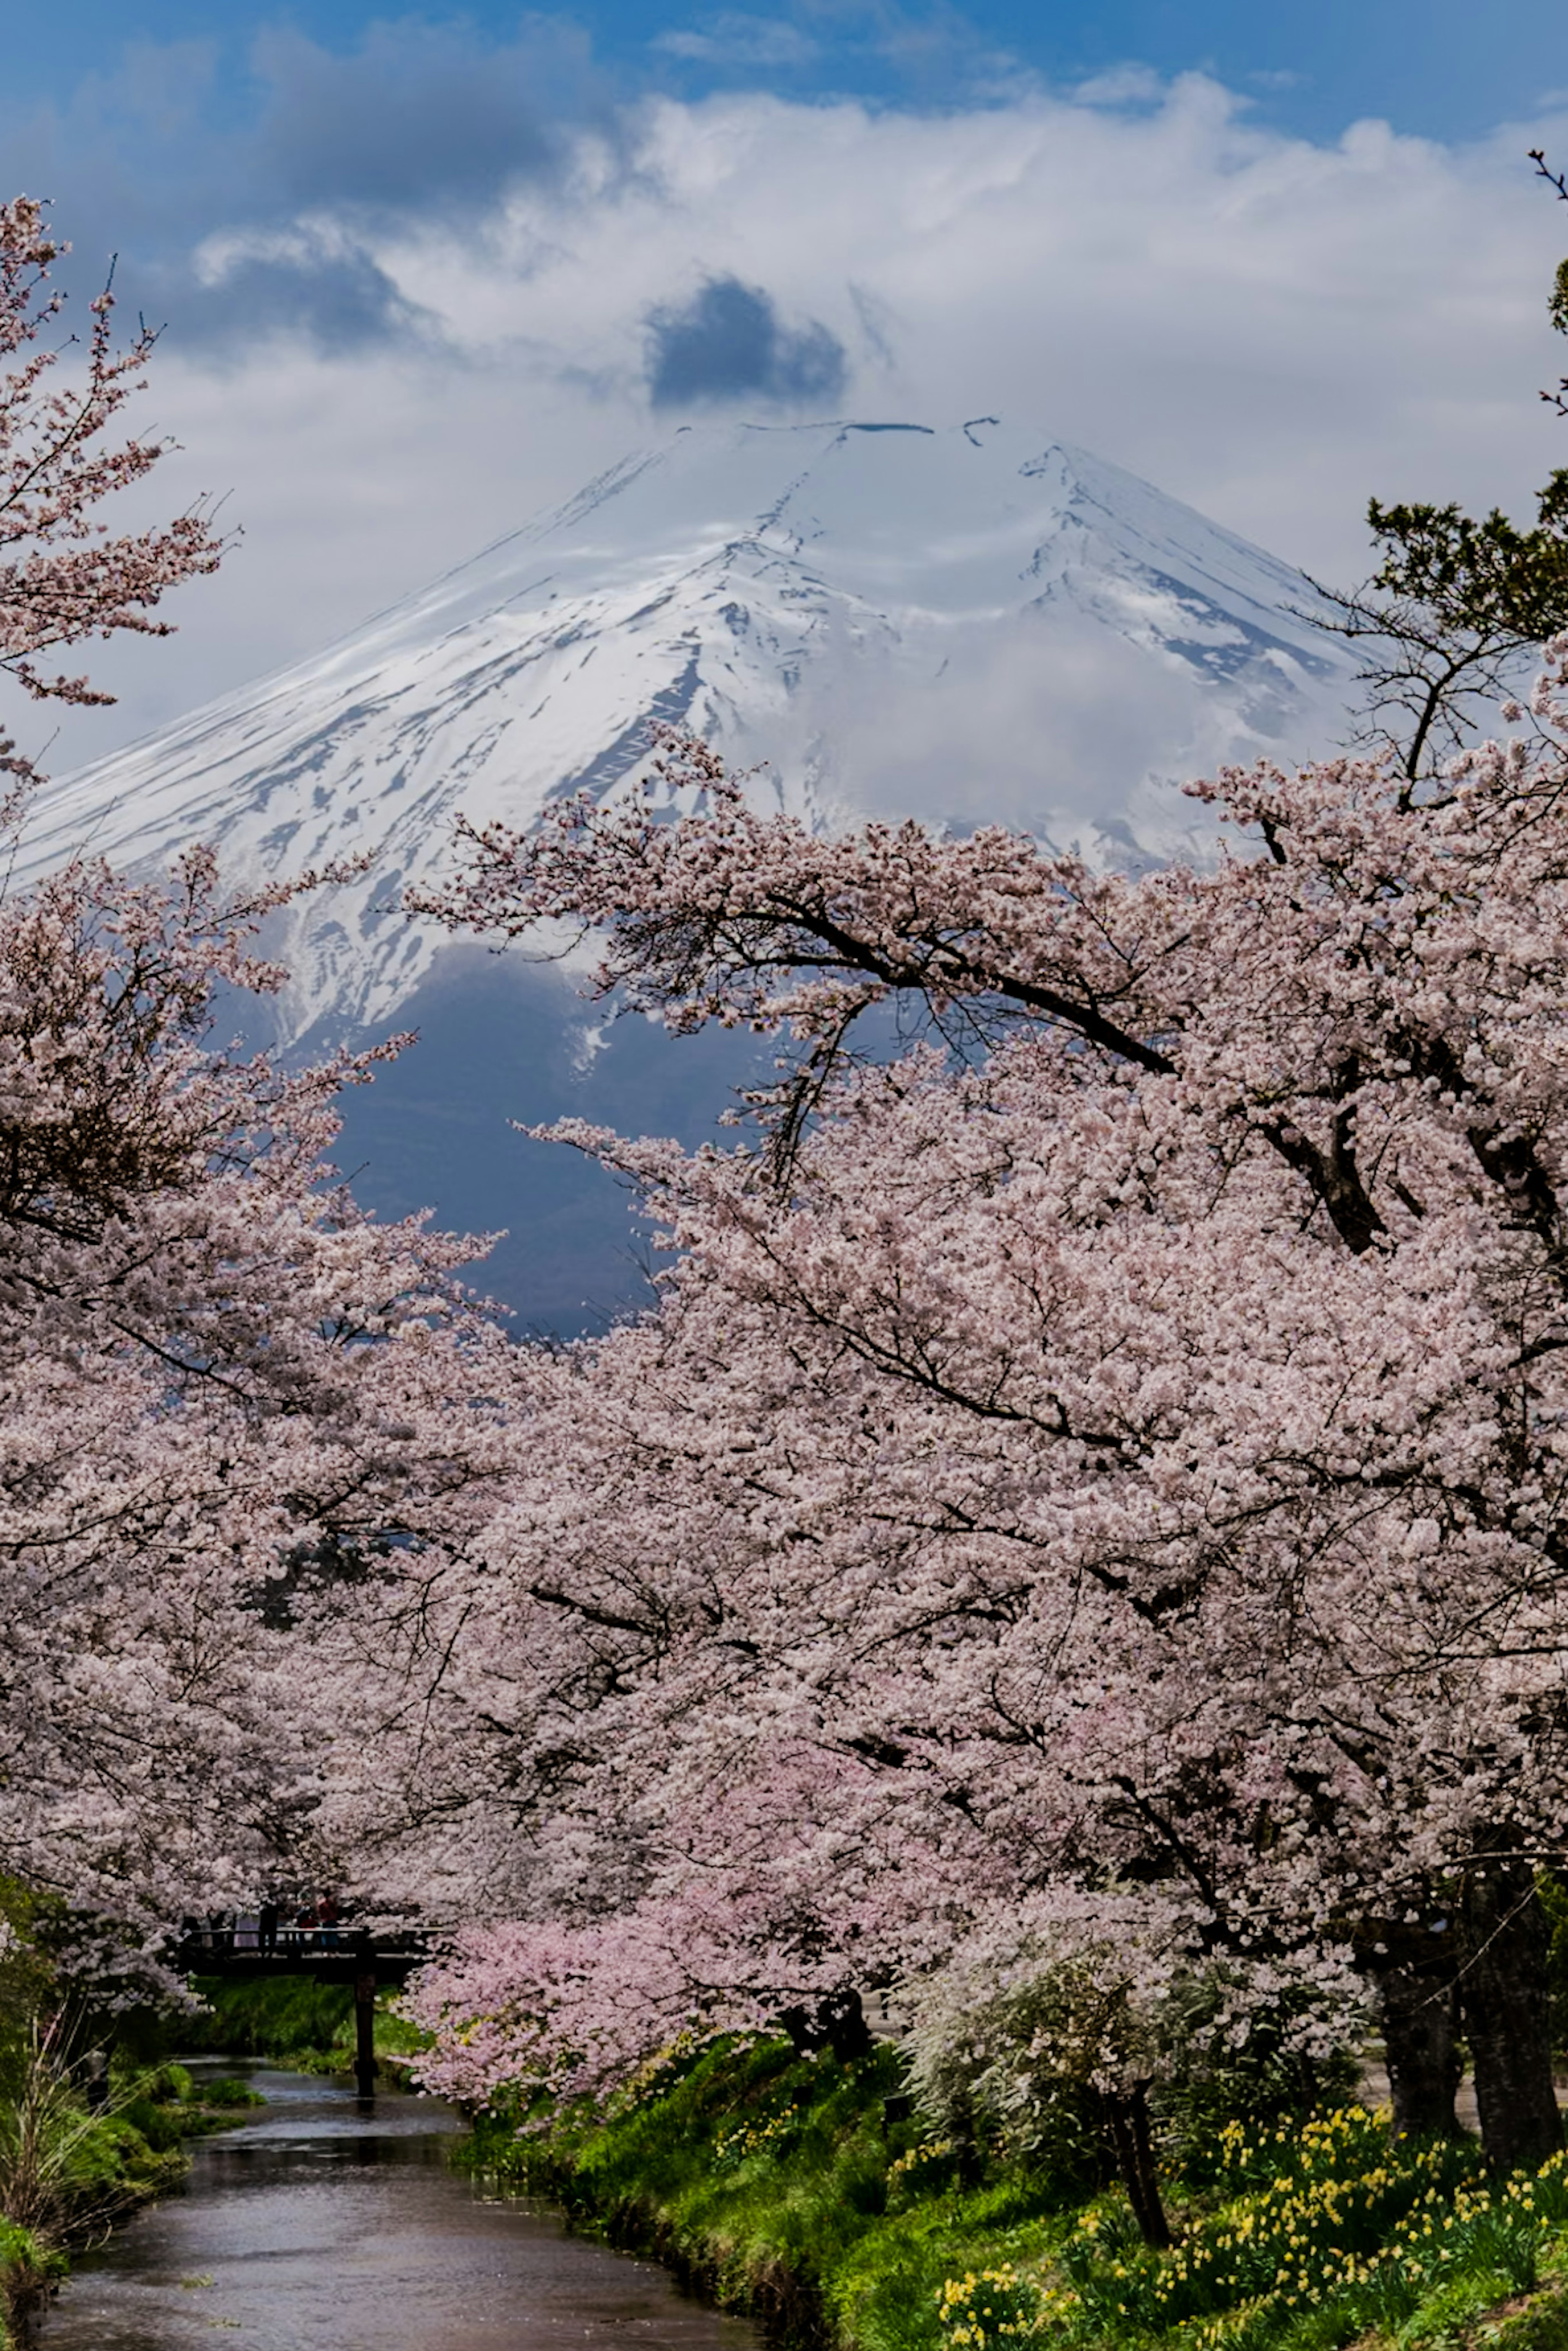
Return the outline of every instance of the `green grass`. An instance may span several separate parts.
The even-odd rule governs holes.
[[[883,2104],[904,2089],[897,2053],[886,2046],[848,2069],[831,2057],[798,2059],[787,2041],[718,2043],[652,2076],[603,2126],[568,2122],[545,2136],[518,2139],[509,2116],[481,2117],[471,2159],[557,2197],[579,2220],[655,2252],[717,2302],[761,2318],[778,2339],[802,2346],[833,2342],[882,2351],[938,2351],[937,2305],[946,2279],[970,2265],[1045,2262],[1062,2232],[1071,2194],[1051,2178],[993,2165],[986,2176],[965,2181],[958,2156],[934,2147],[915,2119],[886,2120]]]
[[[118,2060],[111,2070],[112,2112],[105,2120],[128,2126],[157,2154],[168,2153],[188,2138],[231,2127],[241,2118],[243,2111],[267,2103],[262,2095],[236,2078],[222,2078],[198,2083],[184,2065],[166,2060],[150,2068]]]
[[[225,2126],[235,2118],[198,2094],[184,2068],[167,2064],[149,2070],[116,2064],[108,2108],[92,2112],[68,2073],[56,2066],[47,2047],[25,2062],[14,2049],[0,2100],[0,2307],[14,2332],[37,2310],[67,2271],[71,2249],[101,2235],[134,2210],[176,2183],[187,2169],[182,2142],[190,2136]],[[8,2339],[0,2325],[0,2346]]]
[[[1452,2351],[1475,2343],[1511,2351],[1568,2351],[1568,2155],[1534,2178],[1490,2182],[1477,2144],[1466,2139],[1389,2147],[1385,2124],[1356,2106],[1253,2129],[1235,2122],[1216,2131],[1186,2175],[1165,2181],[1177,2245],[1164,2254],[1143,2246],[1120,2188],[985,2148],[960,2154],[903,2113],[898,2058],[887,2046],[849,2069],[769,2040],[717,2042],[670,2055],[600,2117],[565,2114],[542,2129],[503,2111],[479,2117],[468,2158],[476,2166],[559,2199],[580,2224],[655,2254],[721,2304],[758,2317],[775,2340],[808,2351],[1086,2351],[1111,2344],[1148,2351]]]
[[[264,2057],[296,2071],[343,2074],[353,2070],[356,2032],[353,1991],[349,1984],[322,1984],[307,1976],[280,1977],[235,1981],[199,1977],[193,1980],[195,1993],[206,2003],[207,2013],[181,2020],[175,2027],[180,2045],[189,2053]],[[382,2068],[395,2074],[427,2042],[427,2036],[382,2004],[377,2004],[374,2031],[375,2053]]]
[[[279,1977],[231,1982],[214,1978],[193,1978],[192,1986],[208,2012],[179,2020],[175,2027],[181,2046],[189,2052],[269,2057],[290,2063],[321,2058],[331,2052],[340,2036],[353,2032],[353,1991],[349,1984],[323,1984],[308,1976]]]

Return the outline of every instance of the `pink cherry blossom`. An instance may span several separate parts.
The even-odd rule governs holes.
[[[482,1648],[455,1655],[448,1729],[482,1783],[465,1811],[476,1907],[512,1919],[505,1958],[472,1943],[455,2015],[509,1966],[546,2052],[588,2046],[598,1937],[606,1943],[603,2041],[628,2061],[625,1942],[701,1917],[701,1984],[649,2002],[645,2032],[796,1991],[845,1984],[906,1975],[1021,1906],[1148,1899],[1201,1951],[1333,1991],[1352,1961],[1375,1984],[1457,1952],[1479,2072],[1531,2031],[1531,1870],[1562,1855],[1566,1774],[1563,1174],[1568,1140],[1567,639],[1549,649],[1532,743],[1481,747],[1424,794],[1376,761],[1233,772],[1196,789],[1235,838],[1208,867],[1108,875],[996,830],[952,843],[909,824],[828,840],[753,810],[706,747],[671,738],[651,803],[569,801],[534,836],[471,832],[468,872],[435,905],[449,922],[516,935],[570,920],[602,935],[599,987],[685,1030],[714,1019],[781,1033],[789,1064],[732,1148],[698,1151],[556,1128],[644,1187],[673,1250],[659,1317],[528,1376],[535,1445],[484,1540],[494,1578]],[[1491,2104],[1488,2144],[1511,2162],[1556,2134],[1538,2098],[1544,2041],[1527,2091]],[[570,2022],[551,2035],[552,1936],[576,1921]],[[866,1017],[895,998],[925,1036],[890,1064]],[[713,1946],[729,1917],[727,1991]]]
[[[122,350],[113,342],[113,290],[107,285],[91,304],[86,342],[53,336],[64,298],[47,291],[50,266],[68,248],[48,234],[41,204],[22,195],[0,205],[0,366],[10,363],[0,378],[0,668],[34,697],[78,704],[112,700],[81,674],[50,674],[38,662],[57,648],[127,631],[146,635],[168,634],[170,623],[152,616],[167,588],[216,568],[224,542],[199,508],[152,528],[112,537],[93,514],[102,499],[145,478],[169,444],[134,437],[104,447],[103,438],[139,388],[158,335],[142,323]],[[33,767],[7,742],[0,742],[0,769],[29,777]]]

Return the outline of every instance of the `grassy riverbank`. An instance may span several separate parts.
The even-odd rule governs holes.
[[[854,2065],[799,2058],[786,2041],[724,2042],[666,2063],[601,2122],[563,2119],[548,2134],[519,2139],[507,2116],[480,2118],[472,2159],[564,2203],[579,2224],[657,2255],[718,2303],[759,2318],[777,2341],[811,2351],[1016,2351],[1022,2338],[1074,2351],[1112,2343],[1173,2351],[1331,2351],[1492,2344],[1514,2351],[1568,2351],[1568,2157],[1536,2179],[1490,2185],[1471,2141],[1389,2149],[1385,2127],[1358,2106],[1252,2128],[1222,2125],[1163,2181],[1177,2246],[1161,2254],[1141,2244],[1121,2190],[1083,2176],[1083,2153],[1043,2163],[936,2143],[906,2108],[896,2053],[885,2046]]]
[[[45,2302],[67,2271],[72,2249],[94,2239],[181,2180],[187,2167],[184,2140],[231,2126],[258,2099],[239,2081],[217,2079],[197,2084],[184,2067],[166,2063],[149,2067],[122,2059],[110,2071],[106,2105],[91,2110],[71,2075],[54,2065],[46,2049],[16,2074],[9,2100],[0,2116],[0,2347],[9,2339],[7,2330]]]
[[[107,2108],[91,2113],[71,2072],[56,2066],[47,2048],[32,2055],[24,2035],[15,2033],[0,2104],[0,2310],[15,2324],[47,2299],[68,2268],[71,2248],[99,2236],[184,2177],[186,2139],[233,2126],[259,2098],[240,2080],[197,2077],[165,2053],[266,2058],[294,2070],[329,2074],[352,2071],[355,2032],[352,1990],[298,1977],[251,1982],[197,1982],[207,2010],[195,2017],[140,2012],[117,2022],[121,2043],[111,2065]],[[378,2061],[389,2080],[400,2085],[423,2036],[400,2018],[378,2008],[375,2034]],[[0,2351],[10,2339],[0,2315]]]
[[[0,2337],[46,2299],[66,2270],[70,2252],[178,2181],[186,2168],[184,2139],[231,2124],[253,2098],[241,2083],[209,2079],[197,2086],[188,2070],[168,2062],[164,2022],[150,2011],[114,2014],[85,2003],[50,1955],[50,1938],[61,1920],[57,1907],[15,1879],[0,1876]]]

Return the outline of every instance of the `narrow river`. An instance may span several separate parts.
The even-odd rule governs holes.
[[[362,2111],[350,2089],[331,2081],[228,2060],[199,2061],[192,2071],[246,2075],[268,2101],[237,2129],[196,2144],[185,2188],[134,2217],[105,2247],[82,2258],[40,2329],[40,2351],[211,2351],[215,2334],[231,2333],[256,2351],[568,2351],[632,2346],[651,2351],[756,2351],[753,2329],[685,2300],[662,2270],[567,2234],[557,2218],[523,2199],[494,2198],[446,2161],[460,2120],[438,2102],[389,2093]]]

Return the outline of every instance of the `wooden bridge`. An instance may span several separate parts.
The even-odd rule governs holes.
[[[280,1980],[306,1976],[318,1982],[352,1986],[355,1997],[357,2089],[361,2099],[373,2096],[375,2071],[373,2024],[376,1994],[380,1985],[401,1985],[433,1953],[432,1938],[410,1930],[378,1935],[351,1920],[308,1926],[284,1926],[250,1915],[186,1929],[175,1948],[174,1961],[186,1973],[225,1981]]]

